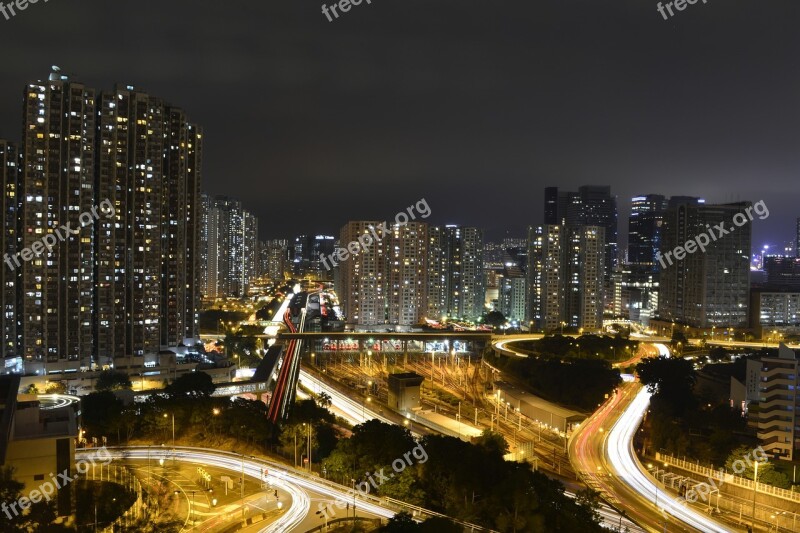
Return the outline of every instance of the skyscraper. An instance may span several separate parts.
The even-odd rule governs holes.
[[[350,243],[357,243],[365,235],[380,235],[380,240],[372,239],[372,244],[361,246],[335,267],[336,288],[348,323],[360,326],[390,325],[407,327],[418,324],[426,313],[427,289],[426,283],[428,274],[427,253],[428,225],[421,222],[410,222],[404,225],[393,224],[388,233],[383,233],[380,221],[351,221],[341,229],[339,239],[340,247],[346,249]]]
[[[446,316],[476,320],[482,316],[484,311],[485,291],[483,233],[479,228],[450,225],[443,227],[431,227],[429,232],[428,247],[428,317],[436,319]]]
[[[15,167],[11,144],[0,142],[4,217],[3,250],[21,250],[20,257],[12,259],[13,277],[5,270],[3,284],[4,352],[21,354],[33,372],[74,370],[91,362],[108,363],[116,357],[157,353],[162,346],[174,346],[197,335],[200,212],[198,204],[202,154],[202,132],[190,122],[183,111],[130,86],[100,93],[53,70],[49,80],[32,82],[25,87],[19,173]],[[7,323],[15,313],[16,334]],[[9,304],[13,293],[16,305]]]
[[[24,127],[21,147],[23,158],[20,196],[21,200],[19,247],[29,249],[36,242],[67,224],[72,228],[80,228],[79,214],[89,212],[96,205],[95,168],[96,97],[93,89],[54,73],[48,81],[35,82],[26,86],[24,93]],[[44,361],[48,362],[89,360],[94,352],[93,334],[94,278],[95,259],[94,250],[95,236],[91,228],[83,228],[77,233],[61,230],[63,236],[52,249],[20,264],[21,280],[19,328],[21,354],[30,361]]]
[[[690,326],[702,328],[719,327],[745,327],[748,322],[751,234],[752,226],[748,223],[736,228],[731,220],[739,213],[747,219],[745,211],[751,204],[746,202],[718,205],[707,205],[699,203],[680,204],[675,201],[665,214],[661,253],[670,252],[701,234],[705,234],[722,222],[725,228],[733,228],[727,235],[719,236],[708,245],[705,252],[697,251],[686,255],[684,259],[671,261],[661,266],[658,316],[666,321],[677,321]]]
[[[605,256],[604,228],[596,226],[572,226],[547,225],[529,229],[528,285],[530,310],[529,318],[538,328],[547,331],[559,331],[562,325],[590,330],[601,329],[605,294],[603,282]]]
[[[199,250],[200,198],[203,134],[199,127],[191,123],[183,110],[170,106],[165,106],[165,164],[162,185],[163,208],[161,214],[162,250],[161,306],[161,345],[174,346],[186,339],[196,337],[199,332],[197,311],[200,306],[200,288],[198,283],[200,254]]]
[[[561,191],[556,187],[549,187],[545,189],[545,225],[590,226],[596,226],[604,228],[605,240],[605,280],[608,284],[611,275],[618,263],[618,215],[616,197],[611,195],[611,190],[609,186],[580,186],[577,192],[569,192]]]
[[[427,253],[428,224],[419,222],[410,222],[405,225],[395,225],[392,229],[391,240],[386,250],[388,262],[388,278],[387,305],[389,323],[404,326],[412,326],[418,324],[425,314],[427,303],[427,280],[428,276]]]
[[[628,245],[627,263],[655,270],[657,262],[656,255],[660,247],[661,229],[663,222],[663,213],[667,207],[667,199],[662,195],[650,195],[634,197],[631,201],[631,214],[629,218]]]
[[[202,151],[202,134],[197,126],[191,124],[183,111],[166,104],[160,99],[131,87],[118,87],[110,92],[103,92],[99,98],[97,202],[107,199],[115,206],[115,216],[110,219],[101,218],[96,223],[96,250],[95,333],[98,354],[112,357],[157,353],[161,346],[174,346],[197,335],[197,310],[199,306],[200,215],[199,194]]]
[[[795,255],[796,257],[800,257],[800,217],[798,217],[796,221],[796,227],[795,250]]]
[[[18,195],[20,154],[15,144],[4,140],[0,139],[0,189],[2,196],[0,203],[0,209],[3,219],[3,230],[0,234],[0,253],[4,255],[2,264],[0,264],[0,319],[0,331],[2,335],[2,344],[0,344],[0,357],[8,357],[17,354],[17,294],[19,273],[11,257],[17,252],[18,222],[18,217],[17,213],[19,201]]]
[[[262,243],[259,250],[262,269],[260,275],[266,276],[272,280],[283,280],[289,263],[288,256],[289,242],[284,239],[274,239]]]
[[[386,324],[387,318],[387,302],[386,297],[388,273],[387,249],[389,245],[388,235],[384,235],[380,240],[374,241],[368,246],[364,247],[357,253],[351,254],[347,260],[339,262],[335,268],[336,288],[347,322],[358,326],[370,326]],[[340,248],[346,248],[349,242],[358,242],[359,236],[371,234],[371,228],[380,228],[380,221],[351,221],[341,228],[339,240]]]
[[[245,297],[250,285],[257,275],[258,236],[257,225],[257,218],[243,208],[240,201],[223,196],[217,196],[209,199],[208,216],[208,275],[205,295],[212,298],[223,297]]]

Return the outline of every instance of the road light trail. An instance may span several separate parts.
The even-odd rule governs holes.
[[[729,531],[724,526],[679,502],[667,492],[659,488],[649,477],[641,464],[635,456],[633,448],[633,437],[649,405],[650,393],[643,387],[636,395],[608,433],[606,452],[610,465],[622,481],[639,494],[647,506],[658,492],[659,508],[686,524],[701,531],[711,533],[724,533]]]
[[[316,394],[325,391],[331,398],[332,405],[342,412],[349,421],[356,424],[360,424],[367,421],[375,419],[388,424],[395,424],[392,421],[374,412],[370,408],[330,387],[301,368],[300,373],[300,380],[306,387],[310,389]]]
[[[242,457],[232,453],[210,451],[197,448],[179,448],[174,451],[151,447],[107,448],[108,454],[115,459],[130,459],[145,460],[152,456],[154,449],[179,461],[191,463],[209,465],[240,474],[244,469],[244,474],[252,478],[261,479],[264,467],[268,466],[269,474],[267,479],[273,486],[281,489],[292,496],[292,504],[279,519],[262,529],[262,533],[279,533],[291,530],[299,525],[309,513],[311,506],[309,497],[300,487],[306,488],[328,496],[337,501],[347,502],[353,499],[352,492],[333,488],[330,484],[312,480],[285,468],[280,468],[274,462]],[[358,506],[362,510],[384,518],[390,518],[395,515],[395,511],[381,507],[359,497]],[[94,457],[97,452],[92,450],[76,451],[77,458]]]

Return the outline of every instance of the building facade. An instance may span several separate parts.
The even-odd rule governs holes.
[[[258,219],[242,207],[242,203],[238,200],[224,196],[209,197],[208,210],[208,228],[207,237],[208,257],[205,296],[211,298],[246,297],[250,287],[258,274]]]
[[[535,328],[547,331],[558,331],[562,326],[580,328],[590,331],[599,330],[602,326],[605,295],[604,284],[605,253],[604,228],[596,226],[572,226],[546,225],[530,229],[528,266],[529,318]]]
[[[658,314],[660,319],[700,328],[721,327],[744,327],[748,325],[749,311],[751,227],[749,223],[736,228],[732,221],[735,216],[746,218],[745,211],[751,204],[742,202],[722,205],[682,204],[671,206],[665,214],[661,253],[671,252],[699,235],[708,233],[712,227],[723,224],[725,228],[734,228],[726,235],[720,236],[707,247],[705,253],[699,251],[687,255],[681,260],[667,261],[663,256],[661,265]]]
[[[3,343],[5,355],[16,353],[25,363],[45,372],[75,370],[113,361],[117,357],[143,355],[197,336],[200,213],[198,196],[201,178],[202,133],[181,110],[130,86],[100,93],[59,73],[56,68],[48,80],[32,82],[24,88],[23,137],[18,156],[11,154],[8,143],[0,143],[4,200],[3,250],[22,252],[11,259],[15,287],[4,271],[3,316],[7,323],[15,313],[16,332],[5,326]],[[9,170],[14,156],[20,160],[16,179]]]

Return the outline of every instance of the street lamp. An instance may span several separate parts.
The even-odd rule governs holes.
[[[174,413],[171,413],[172,421],[172,445],[173,451],[174,453],[175,443],[175,424]],[[168,414],[164,412],[163,416],[164,418],[168,418]]]
[[[353,516],[355,519],[356,515],[356,493],[355,484],[356,480],[352,478],[351,479],[353,490]]]

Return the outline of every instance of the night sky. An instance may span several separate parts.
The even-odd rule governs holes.
[[[347,219],[386,219],[423,197],[429,201],[432,222],[477,225],[487,229],[490,237],[522,236],[526,225],[542,223],[543,186],[574,188],[583,184],[609,184],[621,200],[621,230],[625,231],[630,196],[647,193],[698,195],[711,201],[766,200],[772,216],[754,225],[755,242],[779,244],[792,238],[795,218],[800,215],[798,180],[800,171],[800,1],[787,0],[700,0],[665,22],[652,0],[540,0],[534,1],[376,0],[356,6],[331,24],[322,14],[320,0],[204,1],[41,0],[8,21],[0,16],[0,137],[20,140],[22,88],[27,81],[46,78],[53,64],[93,87],[110,90],[114,83],[131,84],[182,107],[205,129],[204,190],[238,197],[260,217],[260,238],[287,237],[302,233],[335,233]]]

